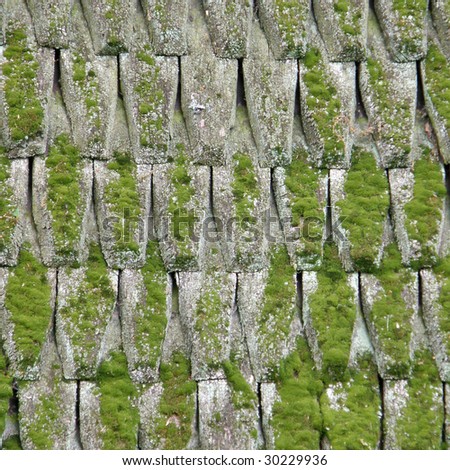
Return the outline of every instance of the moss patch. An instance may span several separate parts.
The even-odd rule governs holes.
[[[232,401],[236,410],[243,409],[256,409],[257,403],[257,396],[245,379],[242,374],[237,363],[232,355],[230,360],[223,362],[223,369],[227,380],[232,390]]]
[[[77,257],[77,245],[79,241],[82,221],[80,187],[81,162],[78,149],[71,143],[68,134],[61,134],[51,147],[45,162],[48,173],[48,191],[47,204],[52,217],[52,228],[56,255],[75,263]]]
[[[140,145],[146,148],[153,149],[159,152],[166,152],[167,148],[167,133],[163,116],[163,112],[165,99],[164,93],[158,82],[160,72],[160,68],[156,63],[155,57],[151,54],[149,49],[144,49],[136,54],[141,71],[140,79],[136,85],[134,90],[138,97],[139,101],[138,111],[139,113],[140,135]]]
[[[412,200],[407,203],[404,208],[406,219],[406,228],[410,241],[417,241],[420,245],[420,258],[414,261],[410,264],[416,269],[435,264],[437,260],[436,246],[439,229],[446,193],[446,188],[443,179],[443,175],[439,163],[429,158],[429,149],[423,149],[423,157],[414,163],[414,187]]]
[[[7,365],[7,361],[2,349],[2,345],[0,341],[0,438],[5,430],[6,420],[7,415],[9,408],[9,401],[12,396],[12,377],[9,376]]]
[[[264,290],[263,303],[262,309],[258,319],[257,332],[258,342],[260,345],[262,359],[266,362],[263,364],[273,370],[278,367],[278,353],[289,336],[292,322],[297,312],[295,302],[296,296],[295,271],[290,262],[286,247],[282,245],[272,247],[270,254],[270,266],[266,286]]]
[[[31,253],[29,245],[25,244],[20,251],[17,266],[10,271],[6,287],[5,306],[10,313],[13,326],[13,338],[18,354],[18,366],[22,369],[35,365],[39,358],[41,349],[44,343],[51,320],[52,315],[51,302],[51,288],[47,279],[47,270]]]
[[[137,448],[137,429],[139,421],[138,411],[134,403],[137,398],[137,391],[130,378],[129,379],[126,357],[122,350],[111,354],[109,359],[103,362],[99,368],[98,373],[98,381],[100,396],[100,418],[104,428],[100,436],[103,442],[103,450],[132,450]]]
[[[158,448],[165,449],[185,449],[190,441],[195,408],[195,400],[194,395],[196,391],[196,382],[191,379],[190,362],[182,353],[177,352],[173,354],[171,361],[168,363],[162,363],[160,369],[160,376],[163,386],[163,392],[159,406],[159,416],[157,419],[155,429],[155,439],[158,444]]]
[[[298,338],[296,350],[283,360],[274,374],[279,400],[274,404],[271,422],[275,439],[275,449],[300,450],[319,449],[322,429],[322,418],[318,399],[324,387],[317,373],[306,342],[304,338]]]
[[[370,320],[374,325],[381,350],[387,357],[387,372],[394,377],[402,378],[408,375],[411,363],[410,358],[410,343],[412,331],[411,319],[414,312],[406,304],[402,296],[404,288],[415,279],[412,272],[402,266],[400,253],[396,245],[392,243],[386,248],[385,255],[380,267],[376,272],[376,276],[384,290],[375,301],[371,311],[368,316]]]
[[[443,282],[436,306],[438,310],[439,328],[442,333],[447,354],[450,355],[450,255],[441,260],[433,269],[438,278]]]
[[[154,367],[156,367],[161,354],[162,343],[164,339],[167,322],[166,311],[166,293],[167,275],[157,241],[150,241],[147,246],[147,257],[145,265],[141,270],[146,291],[146,298],[145,305],[139,307],[139,315],[136,319],[136,323],[135,342],[139,357],[142,358],[138,365]]]
[[[233,165],[234,163],[233,174],[234,178],[231,186],[237,219],[242,230],[251,230],[256,223],[256,218],[254,214],[256,205],[260,195],[258,181],[252,161],[248,155],[238,152],[233,155]]]
[[[203,355],[208,361],[208,366],[216,369],[221,366],[220,357],[222,356],[221,352],[225,346],[222,342],[222,339],[229,326],[229,320],[227,314],[227,306],[226,299],[221,297],[221,288],[226,281],[224,274],[210,271],[209,276],[208,283],[202,286],[202,293],[197,303],[195,313],[195,321],[194,328],[199,337]]]
[[[168,212],[171,218],[170,229],[173,235],[178,249],[177,260],[177,264],[181,267],[190,265],[195,257],[190,247],[190,238],[194,229],[195,215],[193,210],[188,210],[188,206],[191,202],[195,194],[195,190],[192,184],[192,179],[188,171],[189,165],[188,158],[183,144],[176,145],[177,154],[173,166],[170,171],[170,182],[173,188],[169,202]]]
[[[318,197],[319,187],[319,180],[326,174],[324,170],[314,169],[307,161],[307,155],[306,151],[295,149],[293,153],[292,163],[286,168],[285,184],[288,191],[292,216],[292,226],[299,229],[299,236],[302,242],[301,250],[297,251],[296,255],[309,263],[314,264],[319,263],[322,252],[322,240],[325,220],[323,207],[319,203]]]
[[[374,268],[374,263],[377,257],[382,239],[384,224],[389,208],[389,190],[387,178],[383,170],[378,168],[373,154],[360,149],[354,149],[352,156],[352,165],[347,176],[344,186],[345,198],[337,202],[337,206],[341,211],[342,227],[347,231],[350,244],[350,254],[356,269],[365,272],[371,272]]]
[[[77,365],[80,378],[89,378],[93,371],[92,369],[96,362],[96,355],[98,351],[99,333],[103,333],[110,318],[115,301],[115,295],[108,274],[107,266],[100,249],[98,245],[91,245],[89,255],[81,281],[75,292],[67,300],[65,306],[59,309],[59,314],[65,325],[67,335],[72,340],[74,360]]]
[[[6,440],[3,441],[2,446],[2,450],[23,450],[21,444],[19,435],[9,436]]]
[[[371,357],[367,356],[359,359],[357,368],[348,369],[342,378],[342,382],[330,384],[328,390],[321,396],[321,408],[323,415],[325,432],[331,443],[332,450],[359,450],[376,449],[380,439],[380,426],[379,415],[381,411],[381,402],[376,367]]]
[[[333,245],[325,245],[323,265],[317,274],[318,288],[308,299],[312,324],[316,332],[319,347],[322,352],[322,369],[325,379],[334,380],[340,380],[343,376],[347,367],[350,352],[353,329],[356,316],[355,294],[348,282],[347,275],[343,270],[337,254],[337,248]]]
[[[38,96],[38,80],[37,76],[39,67],[34,51],[28,47],[26,31],[21,28],[16,28],[10,24],[6,36],[6,48],[3,55],[6,61],[2,66],[2,73],[6,78],[4,86],[5,100],[7,107],[7,117],[11,140],[18,143],[39,136],[42,132],[42,126],[44,115],[44,111]]]
[[[361,30],[360,21],[362,17],[362,12],[360,9],[358,4],[347,0],[335,0],[333,4],[333,10],[337,13],[339,21],[339,25],[344,33],[349,36],[356,36],[361,34]]]
[[[28,424],[28,436],[31,441],[37,450],[50,450],[54,448],[55,438],[59,435],[64,435],[66,432],[65,424],[61,416],[63,412],[61,398],[61,388],[62,380],[59,366],[54,366],[52,377],[52,391],[41,396],[38,404],[37,404],[33,418]]]
[[[13,198],[13,189],[7,182],[11,175],[11,160],[4,155],[4,149],[0,147],[0,252],[7,250],[7,249],[11,242],[15,227],[16,227],[18,219],[18,210]]]
[[[117,220],[114,226],[115,250],[122,252],[139,253],[139,244],[135,241],[134,232],[141,213],[139,195],[136,182],[136,164],[133,162],[129,153],[124,153],[114,152],[114,159],[107,166],[108,170],[114,171],[118,177],[111,179],[105,187],[104,196],[104,200],[111,208],[112,213]]]
[[[442,425],[444,421],[444,409],[442,401],[436,405],[436,399],[442,391],[442,386],[437,369],[430,351],[423,350],[415,354],[415,361],[412,378],[408,380],[408,399],[406,407],[402,411],[402,416],[397,420],[395,433],[397,438],[398,449],[411,449],[416,450],[431,449],[440,449],[442,441]]]
[[[450,133],[450,79],[448,71],[449,65],[445,57],[440,51],[437,45],[430,41],[428,48],[428,52],[425,61],[425,72],[427,84],[427,90],[431,100],[437,112],[443,119],[447,132]]]
[[[308,12],[308,2],[291,0],[274,0],[274,19],[277,25],[282,41],[283,46],[287,48],[286,58],[297,58],[303,55],[303,46],[298,41],[299,32],[302,31],[303,38],[306,34],[304,30],[303,23],[306,19]]]
[[[344,131],[341,115],[341,110],[342,106],[337,91],[330,78],[325,71],[326,67],[320,52],[317,48],[311,48],[306,54],[303,64],[306,70],[303,75],[304,83],[307,89],[306,103],[310,114],[317,128],[324,150],[322,166],[331,166],[341,162],[345,154]]]
[[[400,51],[405,54],[414,54],[420,52],[422,41],[422,36],[428,4],[428,0],[393,0],[392,5],[394,12],[396,13],[395,22],[398,29],[397,30],[400,35],[401,43]]]
[[[408,124],[411,116],[410,106],[406,100],[401,101],[393,99],[398,93],[392,86],[388,76],[383,68],[382,63],[373,57],[367,58],[367,69],[369,73],[369,82],[372,90],[375,108],[379,121],[384,124],[375,130],[386,143],[395,147],[396,153],[390,164],[391,167],[401,166],[402,161],[411,151],[409,132],[404,130],[409,128]]]

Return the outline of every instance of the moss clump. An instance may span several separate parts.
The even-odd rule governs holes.
[[[384,171],[378,168],[373,154],[360,149],[354,149],[352,156],[352,165],[347,176],[344,187],[346,198],[336,203],[341,212],[342,226],[347,232],[350,245],[350,254],[356,269],[365,272],[373,271],[382,238],[384,226],[390,203],[388,182]]]
[[[330,384],[327,390],[321,397],[321,408],[323,415],[325,432],[331,443],[332,450],[359,450],[376,449],[380,439],[380,425],[379,416],[381,409],[381,403],[376,366],[370,356],[364,356],[358,360],[356,368],[347,369],[341,382]]]
[[[303,76],[305,85],[308,90],[306,100],[308,110],[316,126],[321,140],[323,144],[323,161],[322,166],[326,166],[333,165],[340,162],[345,154],[344,131],[341,115],[341,102],[338,96],[337,90],[334,86],[330,78],[325,71],[326,67],[320,52],[317,48],[312,48],[306,53],[304,64],[306,71]]]
[[[401,417],[397,420],[395,433],[397,440],[397,445],[399,449],[421,450],[426,449],[440,449],[442,442],[442,424],[444,420],[444,409],[443,404],[439,398],[442,391],[442,386],[436,366],[430,352],[426,350],[416,352],[412,378],[408,380],[408,398],[406,407],[402,410]],[[440,405],[436,403],[437,399],[440,400]]]
[[[107,168],[117,174],[119,178],[114,178],[106,185],[104,193],[105,202],[111,206],[112,213],[118,219],[114,226],[115,250],[135,253],[139,253],[139,246],[134,237],[134,230],[138,221],[141,212],[140,205],[139,195],[136,182],[136,164],[133,162],[129,153],[123,153],[115,152],[113,160],[107,164]]]
[[[209,275],[208,283],[203,286],[201,295],[196,305],[194,329],[199,336],[202,347],[202,351],[208,362],[208,366],[216,369],[221,366],[220,357],[224,346],[221,339],[229,326],[229,321],[225,312],[227,305],[225,299],[221,298],[221,289],[225,281],[223,274],[216,272],[210,272]]]
[[[231,356],[231,360],[225,361],[222,365],[226,378],[232,390],[232,401],[235,409],[256,409],[257,403],[257,398],[256,394],[252,389],[243,376],[233,356]]]
[[[136,323],[135,342],[142,366],[156,367],[161,353],[161,348],[165,335],[165,331],[167,323],[166,310],[166,293],[167,275],[157,241],[150,241],[147,246],[147,257],[145,265],[141,270],[146,291],[146,298],[145,305],[139,307],[139,315],[136,319]]]
[[[275,449],[297,450],[319,449],[322,430],[322,418],[318,399],[324,387],[317,373],[306,342],[304,338],[298,338],[296,350],[283,360],[273,376],[280,399],[274,404],[271,422],[275,439]]]
[[[4,86],[5,100],[7,107],[7,117],[11,140],[17,142],[33,139],[41,134],[44,115],[44,111],[38,96],[37,76],[39,65],[32,50],[28,47],[26,31],[21,28],[16,28],[10,24],[6,36],[6,48],[3,55],[6,60],[2,66],[2,73],[6,78]]]
[[[91,63],[87,63],[84,57],[78,53],[74,55],[73,62],[73,80],[78,87],[79,93],[84,99],[84,103],[86,107],[89,120],[95,129],[99,129],[101,125],[99,100],[100,96],[99,80],[95,71],[93,68]],[[93,143],[97,142],[95,137]]]
[[[233,165],[234,163],[233,174],[234,178],[231,186],[236,213],[239,225],[244,230],[250,230],[256,224],[256,218],[254,213],[257,202],[260,196],[260,192],[256,175],[251,158],[248,155],[238,152],[233,155]]]
[[[137,53],[137,58],[140,63],[140,67],[142,71],[140,78],[134,90],[139,99],[139,104],[138,109],[139,113],[140,135],[140,145],[146,148],[153,149],[159,152],[166,152],[167,148],[167,133],[163,116],[164,104],[165,100],[164,93],[159,84],[160,67],[156,63],[155,57],[150,53],[149,49],[145,49]]]
[[[449,65],[445,57],[441,52],[436,44],[432,42],[430,42],[425,62],[425,72],[427,84],[427,90],[431,100],[437,112],[443,118],[447,132],[450,133],[450,78],[448,72]]]
[[[387,373],[396,378],[401,378],[408,376],[411,364],[410,357],[410,343],[412,331],[411,319],[413,314],[413,309],[407,306],[402,295],[404,288],[415,279],[413,274],[402,266],[400,253],[395,243],[391,243],[386,249],[384,257],[380,267],[375,273],[384,291],[376,299],[368,316],[375,329],[380,348],[387,357]]]
[[[176,242],[178,250],[177,259],[177,263],[181,266],[187,266],[193,261],[195,257],[190,247],[190,238],[194,230],[195,216],[194,211],[187,208],[195,194],[195,190],[192,183],[192,179],[188,171],[189,165],[184,145],[180,144],[176,145],[177,154],[173,166],[170,171],[170,182],[173,188],[172,195],[169,202],[168,212],[171,218],[170,228]]]
[[[415,269],[419,269],[424,266],[430,266],[437,262],[436,244],[439,233],[439,227],[443,209],[446,190],[441,169],[439,163],[428,157],[429,149],[424,149],[423,158],[415,162],[414,167],[414,187],[412,200],[405,204],[404,209],[406,217],[406,228],[410,241],[417,241],[420,245],[420,258],[410,263]]]
[[[395,157],[391,162],[392,167],[398,166],[402,163],[402,159],[411,152],[410,139],[408,130],[411,113],[409,103],[405,100],[400,101],[391,99],[398,94],[392,87],[390,82],[382,66],[382,63],[373,57],[367,58],[367,69],[369,73],[369,81],[374,97],[375,111],[379,120],[384,125],[376,127],[376,133],[379,133],[381,138],[388,144],[395,147],[396,153]]]
[[[66,430],[63,419],[61,419],[62,412],[61,389],[62,380],[59,366],[55,365],[53,369],[52,380],[52,391],[41,396],[35,410],[33,420],[28,423],[28,436],[34,446],[38,450],[52,450],[54,446],[55,437],[65,434]]]
[[[101,438],[103,443],[102,448],[105,450],[127,450],[136,449],[137,445],[137,429],[139,421],[139,417],[137,409],[134,402],[137,398],[137,391],[129,376],[128,371],[126,357],[122,351],[111,353],[110,358],[102,363],[98,371],[98,383],[100,395],[100,418],[103,426],[101,434]]]
[[[186,448],[190,440],[195,409],[195,402],[196,382],[191,379],[190,362],[182,353],[178,352],[173,354],[170,362],[161,364],[160,372],[160,376],[163,386],[163,392],[159,406],[159,413],[154,430],[157,447],[163,449],[171,449],[173,450]]]
[[[447,353],[450,357],[450,282],[450,257],[448,256],[441,260],[433,269],[438,278],[443,281],[437,304],[439,324],[439,328],[442,334]]]
[[[115,301],[115,294],[108,273],[108,269],[99,246],[92,244],[90,248],[89,254],[81,280],[80,284],[67,300],[65,305],[59,308],[59,314],[65,326],[67,335],[72,341],[72,346],[75,362],[79,368],[78,373],[81,378],[88,377],[92,374],[96,361],[96,357],[98,350],[99,333],[104,331],[111,316]]]
[[[325,220],[324,209],[319,203],[318,195],[319,189],[319,181],[321,177],[326,176],[324,170],[318,170],[313,168],[308,164],[306,151],[294,150],[291,164],[286,169],[285,184],[288,190],[290,205],[292,216],[292,226],[299,229],[299,236],[302,242],[301,250],[296,253],[298,257],[305,259],[311,264],[315,264],[320,261],[322,250],[322,240]]]
[[[29,245],[25,244],[20,251],[17,266],[10,271],[6,287],[5,306],[10,313],[10,319],[13,325],[13,338],[18,355],[18,366],[23,369],[35,365],[40,355],[40,352],[46,338],[47,332],[51,322],[52,311],[51,306],[51,288],[47,279],[47,270],[32,254]]]
[[[272,247],[270,254],[270,266],[263,298],[263,304],[258,323],[258,332],[257,336],[260,347],[262,360],[264,361],[264,366],[269,368],[269,372],[278,366],[277,355],[276,351],[280,352],[290,333],[291,325],[294,318],[297,312],[295,301],[296,297],[295,271],[290,262],[286,247],[282,245]]]
[[[18,214],[16,205],[13,199],[13,188],[6,182],[11,176],[11,160],[4,155],[4,149],[0,147],[0,252],[1,252],[7,249],[11,242],[13,233],[18,221]]]
[[[279,33],[281,37],[283,45],[286,49],[286,58],[298,58],[304,53],[302,44],[298,41],[299,32],[302,31],[302,37],[305,37],[306,33],[302,24],[306,19],[308,11],[308,2],[291,0],[275,0],[274,5],[274,20],[278,27]]]
[[[20,438],[18,435],[14,435],[9,437],[5,440],[2,443],[2,450],[23,450],[21,445]]]
[[[78,149],[72,145],[68,134],[60,134],[50,148],[48,155],[45,162],[48,173],[48,189],[47,204],[53,220],[52,225],[56,256],[75,262],[77,257],[77,246],[80,236],[82,220],[82,214],[80,210],[81,199],[80,194],[80,166],[81,162]]]
[[[353,328],[356,317],[355,294],[348,282],[347,275],[343,270],[337,255],[337,248],[333,245],[325,245],[323,264],[317,274],[318,288],[308,299],[312,324],[317,335],[318,345],[322,353],[322,370],[325,378],[332,380],[340,380],[343,376],[347,367],[350,351]]]
[[[9,375],[8,371],[6,358],[2,351],[2,345],[0,341],[0,438],[4,431],[6,423],[6,419],[9,408],[9,401],[12,396],[12,379]]]
[[[392,5],[393,9],[396,14],[396,22],[397,30],[400,35],[401,40],[400,51],[404,54],[414,54],[420,52],[422,44],[422,35],[425,24],[425,20],[428,4],[428,0],[393,0]]]
[[[361,30],[360,21],[362,17],[362,13],[359,7],[352,2],[348,0],[335,0],[333,4],[334,11],[338,14],[340,27],[344,33],[350,36],[356,36],[361,34]]]

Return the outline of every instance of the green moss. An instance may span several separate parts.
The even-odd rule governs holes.
[[[342,382],[330,384],[328,391],[321,396],[321,408],[323,415],[325,432],[331,443],[332,450],[359,450],[376,449],[380,439],[380,422],[379,417],[381,410],[381,401],[376,367],[370,355],[359,359],[357,367],[348,369],[342,378]]]
[[[146,262],[141,271],[146,291],[146,298],[145,305],[139,306],[140,314],[136,319],[135,343],[142,366],[156,367],[161,353],[162,343],[164,339],[167,322],[166,311],[166,293],[167,275],[157,241],[149,241],[147,248],[147,255]]]
[[[195,411],[195,402],[196,382],[191,379],[190,362],[182,353],[177,352],[173,354],[172,358],[170,362],[161,364],[160,372],[160,376],[163,386],[163,392],[159,406],[159,413],[154,430],[155,436],[155,440],[158,448],[177,450],[186,448],[191,438],[192,424]]]
[[[270,253],[270,266],[263,298],[263,303],[257,326],[258,330],[257,336],[261,351],[267,351],[269,356],[264,358],[265,354],[261,353],[262,358],[266,366],[273,370],[278,366],[277,354],[273,351],[280,351],[289,336],[292,322],[297,312],[295,302],[296,296],[295,271],[290,262],[286,247],[283,244],[278,246],[273,246]]]
[[[75,263],[77,257],[77,243],[79,242],[82,222],[80,187],[81,160],[78,149],[72,145],[68,134],[61,134],[50,148],[45,162],[48,173],[48,189],[47,204],[53,220],[52,227],[56,256]]]
[[[344,132],[341,116],[341,102],[337,96],[337,91],[330,78],[325,71],[326,68],[319,50],[315,48],[311,48],[306,54],[304,61],[306,71],[303,76],[305,85],[308,90],[308,94],[306,100],[307,106],[313,120],[323,143],[324,153],[322,166],[329,166],[340,162],[345,155]]]
[[[0,437],[2,436],[4,429],[5,431],[6,419],[9,408],[9,401],[12,396],[12,379],[8,372],[6,356],[4,355],[1,342],[0,343]]]
[[[60,418],[62,414],[61,389],[62,379],[61,379],[59,365],[53,369],[52,386],[52,391],[41,396],[35,410],[33,420],[28,423],[28,437],[31,441],[37,450],[51,450],[54,446],[55,437],[64,434],[66,431],[64,420]]]
[[[444,421],[444,409],[442,401],[437,405],[436,399],[440,397],[442,386],[437,369],[430,351],[423,350],[416,354],[412,378],[408,380],[408,398],[406,407],[402,410],[401,417],[397,419],[395,432],[398,449],[425,450],[440,449],[442,440],[442,425]]]
[[[307,2],[291,0],[274,0],[274,18],[279,30],[283,45],[287,50],[286,57],[291,58],[297,58],[303,55],[303,46],[298,41],[299,32],[302,31],[303,38],[305,35],[303,23],[306,19],[308,11],[308,6]]]
[[[338,14],[340,26],[344,33],[350,36],[355,36],[361,34],[360,21],[362,17],[362,12],[357,8],[355,4],[348,0],[335,0],[333,4],[334,11]]]
[[[108,269],[99,246],[94,244],[90,246],[89,256],[85,265],[85,269],[79,285],[67,300],[65,305],[59,308],[59,314],[66,327],[66,334],[72,339],[74,359],[79,368],[78,373],[81,378],[87,378],[93,373],[92,369],[95,365],[98,345],[98,333],[104,331],[111,315],[115,300],[115,294],[108,275]]]
[[[11,243],[13,234],[18,220],[18,210],[13,198],[13,188],[6,182],[11,176],[11,161],[4,154],[4,149],[0,147],[0,252],[6,250]]]
[[[369,57],[367,61],[367,69],[369,73],[369,81],[374,97],[375,110],[378,116],[379,120],[384,124],[375,130],[386,143],[395,147],[396,151],[395,157],[391,162],[392,167],[400,166],[404,157],[408,155],[411,151],[409,132],[405,131],[405,127],[409,128],[408,124],[411,115],[410,106],[406,100],[399,101],[392,98],[398,95],[382,66],[382,63],[373,57]]]
[[[428,157],[429,149],[424,149],[423,154],[421,159],[415,162],[414,167],[414,183],[413,198],[404,207],[406,218],[406,228],[410,242],[415,239],[420,245],[420,258],[411,263],[415,269],[419,269],[424,266],[429,266],[437,263],[436,240],[439,234],[439,227],[442,216],[444,201],[447,192],[444,182],[440,164]]]
[[[422,43],[422,35],[425,24],[425,20],[428,4],[428,0],[393,0],[392,5],[393,9],[396,14],[395,22],[397,27],[397,34],[399,34],[401,39],[400,51],[405,54],[414,54],[420,52]]]
[[[401,261],[401,255],[395,243],[391,243],[386,249],[380,268],[376,272],[376,277],[380,282],[384,292],[377,297],[368,316],[370,320],[374,325],[381,350],[387,357],[387,373],[397,378],[402,378],[408,375],[411,363],[410,358],[410,343],[412,331],[411,319],[414,311],[406,305],[402,293],[406,285],[414,281],[414,275],[407,269],[403,268]]]
[[[100,436],[103,443],[102,448],[105,450],[132,450],[137,448],[137,429],[139,421],[139,417],[137,409],[134,402],[137,398],[137,391],[130,378],[129,379],[126,357],[122,350],[111,354],[109,359],[103,362],[99,368],[98,373],[98,383],[100,395],[100,417],[103,427]]]
[[[326,175],[325,171],[314,169],[307,161],[307,152],[297,149],[294,150],[291,164],[286,169],[285,184],[287,188],[290,202],[290,206],[292,214],[292,226],[298,228],[302,243],[301,251],[297,252],[297,256],[307,260],[310,264],[315,264],[319,262],[322,254],[322,241],[325,219],[323,207],[319,203],[318,195],[320,178]]]
[[[427,84],[427,90],[437,113],[443,118],[447,132],[450,133],[450,78],[448,72],[449,64],[445,57],[440,51],[438,46],[434,43],[430,41],[428,48],[428,52],[425,61],[425,72]]]
[[[173,188],[172,195],[169,202],[168,211],[171,218],[170,229],[175,239],[178,251],[177,256],[177,263],[180,267],[189,265],[196,258],[190,247],[190,237],[194,229],[195,217],[194,211],[187,208],[195,194],[195,190],[188,170],[190,165],[183,145],[179,143],[176,147],[177,153],[173,166],[170,171],[170,182]]]
[[[347,367],[350,352],[353,329],[356,316],[355,294],[348,282],[347,275],[343,270],[337,254],[337,248],[333,245],[325,245],[323,264],[317,274],[318,288],[308,299],[312,324],[316,332],[318,345],[323,354],[322,361],[322,370],[325,378],[331,380],[340,380],[343,376]]]
[[[91,63],[87,63],[84,57],[80,53],[75,53],[73,60],[73,79],[78,87],[79,93],[84,99],[84,103],[87,109],[88,118],[95,128],[99,129],[101,124],[100,119],[100,108],[99,103],[100,95],[99,80],[93,68]],[[95,137],[92,143],[95,143]]]
[[[257,398],[256,394],[252,389],[243,376],[233,356],[231,356],[231,360],[225,361],[222,366],[227,380],[232,390],[232,401],[236,410],[241,409],[256,409],[257,403]]]
[[[140,79],[136,85],[134,90],[138,97],[139,101],[138,112],[139,110],[140,138],[140,143],[142,147],[153,149],[159,152],[166,152],[167,148],[167,131],[164,120],[163,114],[165,99],[164,92],[159,83],[160,68],[156,63],[155,57],[150,53],[150,49],[147,48],[137,53],[137,58],[140,63],[141,72]]]
[[[450,255],[441,260],[433,269],[438,278],[443,282],[442,286],[436,306],[438,313],[439,328],[442,333],[447,354],[450,355]]]
[[[6,440],[3,441],[2,446],[2,450],[23,450],[21,444],[19,435],[9,436]]]
[[[105,187],[104,196],[105,202],[111,206],[111,210],[117,221],[114,226],[114,234],[115,242],[114,249],[120,252],[126,252],[139,253],[139,246],[133,236],[141,212],[140,205],[139,195],[136,182],[136,165],[132,160],[130,153],[123,153],[115,152],[113,160],[107,164],[107,168],[117,174],[117,178],[111,179]]]
[[[236,208],[236,216],[240,225],[243,230],[250,230],[256,222],[256,218],[254,215],[255,208],[260,195],[257,178],[255,172],[251,158],[248,155],[238,152],[233,155],[233,164],[234,162],[233,174],[234,178],[232,184],[232,190],[235,208]]]
[[[279,450],[283,449],[288,450],[304,450],[319,449],[322,430],[322,419],[318,399],[324,387],[317,373],[306,342],[304,338],[298,338],[296,350],[283,360],[274,375],[277,389],[280,399],[274,404],[273,409],[271,423],[275,439],[275,449]]]
[[[38,73],[39,65],[32,50],[28,47],[26,31],[21,28],[16,28],[10,23],[6,36],[6,47],[3,55],[6,60],[2,66],[2,73],[6,77],[4,85],[5,99],[7,107],[7,118],[11,139],[16,142],[33,139],[41,134],[44,115],[44,111],[38,96]]]
[[[51,304],[51,288],[47,279],[47,270],[31,253],[29,245],[24,244],[19,254],[17,266],[10,271],[6,287],[5,306],[10,313],[13,326],[13,338],[18,354],[19,367],[23,369],[35,365],[38,359],[50,325],[52,313]]]
[[[354,148],[352,156],[352,165],[347,176],[344,187],[346,197],[337,203],[337,207],[341,210],[342,227],[347,231],[350,244],[350,254],[356,269],[365,272],[373,272],[374,266],[382,239],[384,224],[389,208],[389,190],[387,178],[383,170],[378,168],[373,154],[360,149]]]
[[[229,326],[229,320],[225,317],[224,312],[227,307],[225,299],[221,298],[221,288],[225,281],[224,274],[212,270],[209,274],[208,283],[202,287],[202,293],[196,305],[194,329],[199,336],[204,356],[208,359],[208,366],[214,368],[219,368],[221,365],[219,359],[224,346],[221,339]]]

